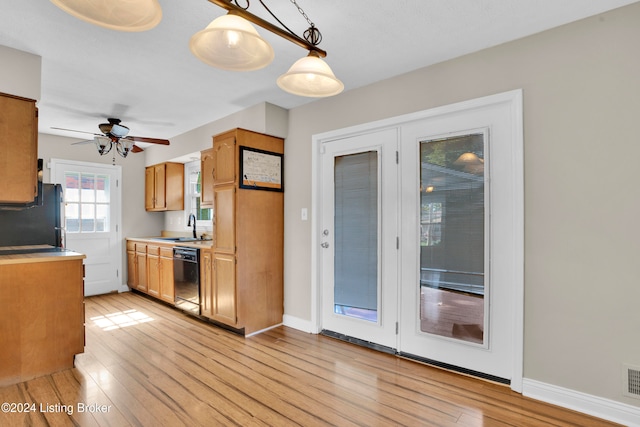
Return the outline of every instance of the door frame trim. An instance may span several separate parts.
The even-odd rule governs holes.
[[[400,129],[403,124],[495,104],[509,104],[511,117],[512,162],[514,174],[511,178],[515,192],[511,195],[513,202],[513,224],[512,235],[514,251],[512,258],[514,269],[512,280],[513,286],[513,314],[512,321],[514,334],[513,338],[511,390],[522,393],[523,383],[524,315],[524,179],[523,146],[524,142],[523,123],[523,93],[522,88],[510,91],[433,108],[417,112],[312,135],[312,184],[311,249],[311,332],[320,333],[322,328],[321,309],[321,254],[320,250],[321,225],[319,221],[321,217],[321,155],[323,151],[323,143],[392,128]],[[398,149],[402,152],[402,141]]]

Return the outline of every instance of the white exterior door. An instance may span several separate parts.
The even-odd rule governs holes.
[[[66,233],[66,248],[85,254],[85,296],[95,295],[118,291],[121,286],[122,249],[120,243],[120,193],[121,167],[55,159],[51,160],[51,178],[54,183],[61,184],[63,189],[64,215],[63,227]]]
[[[396,160],[397,146],[397,131],[388,130],[355,136],[337,141],[326,141],[322,146],[322,169],[323,181],[322,192],[321,243],[323,300],[322,309],[322,327],[326,332],[344,335],[396,349],[397,294],[398,290],[397,263],[398,253],[397,243],[398,229],[397,223],[398,171]]]
[[[314,136],[314,200],[318,205],[314,227],[313,247],[317,316],[317,329],[335,329],[343,335],[394,348],[399,354],[497,380],[509,382],[513,390],[522,391],[523,313],[523,232],[522,93],[514,91]],[[377,267],[382,279],[390,264],[398,281],[381,279],[379,298],[382,322],[365,337],[360,327],[367,324],[342,316],[335,307],[335,267],[332,214],[338,215],[332,193],[335,159],[348,153],[349,146],[358,147],[355,141],[362,141],[361,151],[370,150],[365,142],[374,142],[378,135],[396,136],[398,143],[398,179],[385,191],[395,193],[393,197],[380,196],[380,242],[392,240],[398,235],[399,249],[395,258],[380,248]],[[374,177],[384,186],[389,176],[383,173]],[[386,221],[394,212],[398,213],[396,224]],[[385,305],[396,305],[396,310],[384,311]]]

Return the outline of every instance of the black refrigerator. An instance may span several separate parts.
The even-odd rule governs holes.
[[[38,245],[49,245],[57,247],[62,247],[62,232],[61,228],[62,216],[62,189],[60,184],[42,184],[42,203],[29,208],[0,208],[0,247],[7,246]]]

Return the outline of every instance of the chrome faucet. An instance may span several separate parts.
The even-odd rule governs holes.
[[[196,218],[194,214],[192,213],[191,213],[188,218],[188,222],[187,226],[193,226],[193,238],[197,238],[196,231]]]

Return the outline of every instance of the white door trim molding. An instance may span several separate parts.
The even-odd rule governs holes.
[[[630,405],[554,385],[526,378],[523,381],[523,395],[535,399],[590,415],[627,426],[640,426],[639,422],[640,418],[640,408]]]
[[[511,390],[522,393],[523,381],[524,284],[524,186],[523,163],[523,95],[520,89],[434,108],[427,110],[318,134],[312,136],[312,174],[311,257],[311,331],[318,334],[322,328],[321,313],[321,291],[320,280],[321,276],[320,237],[321,233],[319,220],[321,216],[320,208],[321,172],[321,155],[324,142],[365,134],[391,128],[400,128],[403,124],[425,119],[496,104],[508,104],[511,116],[512,164],[514,172],[512,177],[513,223],[512,239],[515,250],[511,259],[514,267],[512,281],[514,286],[512,295],[513,309],[512,321],[514,334],[513,339]]]

